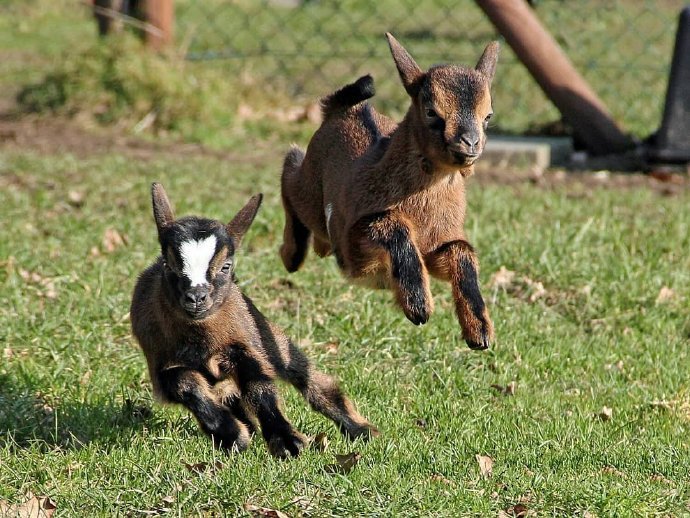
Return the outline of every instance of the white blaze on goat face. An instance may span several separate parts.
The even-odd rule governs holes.
[[[213,234],[204,239],[183,242],[180,247],[180,254],[182,259],[183,265],[182,273],[190,280],[191,286],[203,285],[208,283],[206,276],[210,262],[215,253],[217,240]]]

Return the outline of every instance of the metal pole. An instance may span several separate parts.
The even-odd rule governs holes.
[[[173,40],[174,26],[174,0],[145,0],[145,9],[146,21],[161,32],[146,31],[146,45],[155,50],[160,50],[171,44]]]
[[[579,74],[553,38],[542,25],[525,0],[475,0],[479,5],[538,83],[544,92],[560,111],[566,122],[572,126],[576,136],[592,155],[602,155],[620,152],[633,148],[635,144],[630,137],[623,133],[611,116],[604,104]]]

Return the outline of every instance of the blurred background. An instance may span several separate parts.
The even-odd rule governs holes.
[[[95,11],[112,36],[99,39],[92,1],[16,1],[0,2],[0,46],[3,50],[0,69],[4,111],[62,114],[107,125],[119,124],[138,133],[172,133],[178,138],[213,145],[226,145],[235,124],[256,126],[270,132],[271,123],[292,123],[318,116],[308,108],[319,97],[367,72],[377,80],[378,95],[373,101],[380,109],[399,116],[407,107],[383,34],[391,30],[424,68],[443,61],[473,65],[489,40],[502,39],[481,9],[472,0],[383,0],[378,2],[307,0],[96,0]],[[529,3],[532,9],[626,133],[645,138],[660,125],[678,16],[684,2],[677,0],[583,0],[576,2],[540,0]],[[495,133],[564,135],[570,131],[555,108],[505,43],[494,85]],[[173,8],[162,35],[153,25],[161,25],[154,11]],[[148,39],[166,40],[150,45],[163,52],[142,53],[140,40]]]

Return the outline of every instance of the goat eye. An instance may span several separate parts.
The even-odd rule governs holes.
[[[487,122],[492,118],[493,114],[494,113],[489,113],[486,117],[484,121]]]
[[[223,273],[228,273],[230,270],[232,265],[232,261],[228,261],[222,266],[221,271]]]
[[[439,117],[436,111],[430,108],[426,110],[426,116],[430,118],[437,118]]]

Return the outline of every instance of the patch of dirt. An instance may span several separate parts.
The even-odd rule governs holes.
[[[78,157],[83,158],[105,154],[119,154],[136,159],[146,160],[159,158],[182,157],[208,157],[239,162],[262,164],[272,161],[271,151],[275,148],[270,142],[254,145],[251,152],[237,152],[211,149],[200,144],[165,141],[153,141],[132,136],[124,135],[115,128],[95,127],[86,127],[78,121],[60,117],[52,118],[28,116],[0,115],[0,150],[29,150],[43,154],[70,153]]]
[[[252,140],[252,146],[239,151],[211,149],[200,144],[149,140],[122,134],[121,128],[87,127],[78,120],[15,115],[5,110],[5,115],[0,115],[0,150],[29,150],[45,154],[70,153],[82,158],[106,154],[119,154],[139,160],[178,157],[206,157],[242,163],[265,165],[280,161],[283,157],[276,149],[283,150],[288,144],[279,145],[269,140]],[[545,172],[515,171],[484,169],[480,166],[477,173],[468,181],[484,185],[509,185],[518,188],[532,186],[547,189],[567,189],[573,198],[589,198],[596,189],[647,188],[666,196],[679,195],[690,187],[689,175],[663,169],[654,170],[647,174],[635,173],[615,173],[604,170],[593,172],[572,172],[564,170],[550,170]]]

